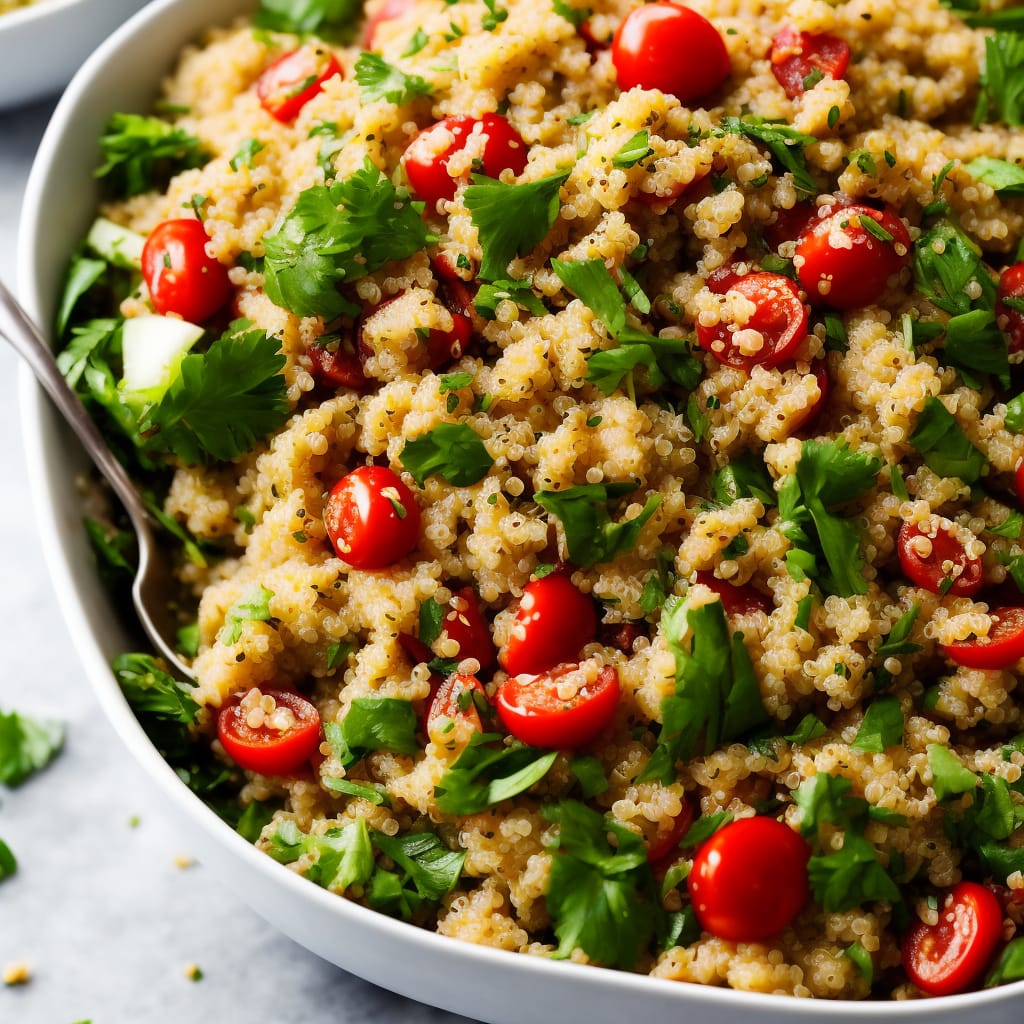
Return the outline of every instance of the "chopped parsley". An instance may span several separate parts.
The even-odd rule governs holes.
[[[353,699],[341,723],[327,723],[324,727],[325,736],[335,756],[344,767],[349,767],[369,753],[379,750],[386,750],[403,754],[413,754],[420,748],[415,735],[418,723],[414,708],[409,701],[397,698],[366,697]]]
[[[715,833],[733,820],[733,814],[727,811],[722,811],[699,817],[689,828],[680,841],[679,848],[686,849],[698,846],[707,840]]]
[[[723,118],[721,125],[713,129],[711,134],[718,137],[730,134],[742,135],[765,146],[769,151],[773,159],[783,170],[791,173],[794,184],[798,191],[806,195],[816,195],[819,189],[807,166],[804,147],[818,142],[815,137],[802,133],[787,125],[752,116],[743,119],[732,117]]]
[[[246,138],[241,144],[237,152],[229,161],[229,166],[236,172],[242,167],[252,168],[255,156],[266,147],[266,143],[254,138]]]
[[[17,863],[15,855],[7,844],[0,838],[0,882],[15,874],[17,870]]]
[[[983,72],[979,80],[981,86],[974,118],[976,124],[985,121],[1001,122],[1013,128],[1024,124],[1024,33],[998,30],[985,38],[985,58]]]
[[[298,35],[314,35],[323,40],[335,42],[347,42],[351,39],[363,9],[361,0],[260,0],[259,6],[252,19],[255,27],[268,31],[291,33]]]
[[[61,723],[48,719],[38,719],[13,711],[6,713],[0,711],[0,782],[9,786],[18,786],[48,764],[61,749],[64,739],[64,728]]]
[[[981,477],[987,465],[987,459],[981,451],[975,447],[961,429],[955,418],[938,398],[929,396],[919,417],[914,431],[910,438],[910,443],[922,456],[926,465],[939,476],[958,477],[968,484],[973,484]]]
[[[448,849],[438,836],[430,832],[416,832],[391,837],[375,831],[372,836],[372,844],[393,862],[397,870],[390,871],[377,866],[366,890],[367,901],[374,908],[409,919],[426,903],[436,903],[459,882],[466,853]]]
[[[1024,937],[1018,937],[1009,942],[1003,949],[996,963],[985,980],[985,987],[992,987],[1024,979]]]
[[[518,185],[507,184],[478,175],[473,176],[473,183],[464,190],[463,200],[478,231],[478,239],[484,253],[479,275],[487,282],[508,279],[507,265],[517,255],[524,256],[543,241],[557,218],[560,207],[559,191],[569,174],[567,170],[538,180]]]
[[[899,699],[894,696],[883,696],[875,699],[869,704],[851,748],[859,751],[879,753],[902,742],[904,727],[904,717]]]
[[[429,37],[425,31],[421,28],[417,28],[410,40],[406,50],[400,55],[404,58],[413,56],[425,48],[429,41]]]
[[[382,100],[401,105],[407,103],[414,98],[432,96],[433,87],[420,76],[407,74],[387,62],[379,54],[363,51],[355,64],[355,79],[360,88],[362,101],[366,103]]]
[[[578,8],[570,5],[563,0],[553,0],[552,7],[555,13],[566,19],[577,29],[590,18],[593,12],[590,8],[582,7]]]
[[[103,162],[94,172],[95,177],[104,180],[105,187],[113,196],[123,199],[164,187],[173,175],[183,170],[201,166],[210,158],[199,139],[159,118],[128,113],[115,113],[111,117],[99,142]]]
[[[435,241],[422,219],[423,202],[413,202],[405,189],[398,189],[367,157],[363,167],[347,178],[327,185],[315,185],[302,192],[290,212],[265,237],[265,290],[274,303],[300,316],[322,316],[329,321],[344,312],[359,312],[336,290],[339,284],[354,281],[394,260],[404,259]]]
[[[333,828],[321,835],[303,834],[294,820],[280,822],[270,841],[268,852],[272,858],[283,864],[292,863],[304,856],[311,856],[312,862],[303,874],[317,884],[339,894],[354,885],[366,885],[374,871],[374,853],[365,819],[358,818],[340,828]]]
[[[892,682],[893,676],[884,666],[884,661],[891,657],[898,657],[905,654],[913,654],[922,649],[920,645],[908,640],[921,609],[921,604],[915,603],[903,613],[874,653],[878,664],[874,671],[876,689],[884,691]]]
[[[675,660],[675,689],[661,704],[662,727],[657,745],[640,779],[659,779],[667,784],[675,777],[675,763],[699,753],[707,753],[770,722],[770,717],[762,702],[759,685],[741,633],[730,633],[724,610],[720,600],[693,609],[685,600],[676,598],[667,602],[662,614],[662,627]]]
[[[473,301],[475,310],[486,319],[491,320],[496,319],[496,306],[502,301],[509,300],[536,316],[544,316],[548,311],[541,299],[536,295],[529,280],[500,280],[480,285]]]
[[[194,722],[200,706],[188,693],[189,685],[178,681],[160,667],[156,659],[149,655],[138,653],[125,653],[115,658],[112,665],[115,676],[123,694],[136,712],[142,712],[164,721],[188,726]]]
[[[786,741],[798,745],[804,745],[827,734],[827,727],[815,714],[809,713],[802,718],[794,732],[783,736]]]
[[[715,501],[728,505],[741,498],[755,497],[766,506],[774,506],[777,500],[772,479],[761,457],[755,452],[745,453],[714,472],[710,479],[710,494]]]
[[[244,599],[234,604],[226,613],[224,623],[217,635],[217,640],[227,646],[235,644],[241,638],[244,622],[255,621],[267,622],[272,618],[268,602],[274,596],[273,592],[258,583]]]
[[[974,791],[980,782],[978,776],[964,766],[957,756],[946,746],[939,744],[930,744],[927,748],[928,762],[933,778],[932,784],[937,800],[942,801],[952,796]]]
[[[649,496],[640,514],[629,520],[614,523],[608,509],[609,502],[632,493],[637,487],[630,483],[578,485],[561,491],[541,491],[534,494],[534,500],[549,513],[556,516],[561,523],[570,559],[577,567],[584,568],[612,560],[635,545],[641,529],[660,505],[660,495]]]
[[[612,166],[621,169],[628,169],[639,163],[653,153],[650,143],[648,129],[641,129],[612,156]]]
[[[470,486],[480,481],[488,474],[493,462],[478,434],[467,423],[443,423],[416,438],[406,441],[399,458],[403,466],[421,488],[429,475],[439,475],[450,484],[457,487]]]
[[[964,169],[977,179],[989,185],[1001,196],[1018,197],[1024,195],[1024,169],[1021,165],[1000,159],[989,157],[979,157],[967,164]]]

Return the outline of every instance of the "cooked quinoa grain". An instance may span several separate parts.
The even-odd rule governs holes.
[[[118,388],[120,351],[94,347],[91,388],[104,358],[115,403],[166,514],[189,541],[179,571],[195,688],[175,687],[152,659],[116,665],[122,684],[170,687],[197,748],[226,774],[240,830],[278,861],[336,893],[461,940],[696,983],[822,998],[913,998],[981,985],[998,948],[1015,941],[1024,910],[1021,663],[1024,636],[1021,402],[1015,397],[1024,330],[1022,135],[991,68],[1007,30],[971,27],[937,1],[693,0],[729,66],[684,103],[668,88],[618,88],[631,54],[612,36],[641,9],[633,0],[598,0],[583,9],[545,1],[370,3],[354,32],[301,38],[278,20],[217,26],[185,51],[163,87],[160,110],[181,151],[138,188],[111,185],[101,216],[143,237],[168,221],[201,216],[200,274],[159,259],[106,298],[106,316],[187,318],[169,275],[180,272],[192,292],[224,287],[197,346],[147,393]],[[935,981],[927,959],[970,901],[981,901],[971,970]],[[756,881],[777,850],[736,850],[755,819],[787,836],[778,875]],[[220,388],[216,417],[200,396],[232,351],[247,353]],[[727,868],[747,898],[718,914]],[[793,909],[762,933],[789,880]],[[700,71],[710,56],[670,54]]]

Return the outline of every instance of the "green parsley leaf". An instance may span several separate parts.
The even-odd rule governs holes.
[[[978,776],[964,766],[957,756],[948,747],[938,744],[930,744],[927,748],[929,767],[933,776],[933,787],[937,800],[942,801],[948,797],[974,791],[980,782]]]
[[[493,733],[477,733],[435,786],[435,803],[442,813],[456,815],[474,814],[525,791],[545,776],[558,756],[558,751],[545,752],[522,744],[505,746],[500,743],[501,735]]]
[[[968,484],[973,484],[980,478],[987,464],[984,454],[974,446],[960,428],[955,418],[938,398],[929,395],[910,440],[911,445],[921,454],[929,468],[939,475],[958,477]]]
[[[374,869],[374,857],[368,828],[364,819],[358,818],[339,829],[334,828],[321,835],[309,835],[301,832],[294,820],[287,820],[280,823],[266,850],[274,860],[286,864],[292,863],[307,855],[313,855],[312,863],[304,872],[306,877],[317,884],[336,893],[342,893],[352,885],[366,885]]]
[[[12,711],[6,714],[0,711],[0,782],[10,786],[18,786],[50,762],[63,746],[64,730],[62,723],[47,719],[37,719]]]
[[[898,657],[904,654],[913,654],[922,649],[920,645],[908,640],[916,620],[921,610],[920,604],[915,603],[902,614],[875,652],[875,658],[878,666],[875,670],[876,687],[881,690],[891,684],[893,676],[884,667],[884,661],[890,657]]]
[[[851,748],[860,751],[881,753],[885,750],[902,742],[904,726],[904,717],[899,699],[893,696],[877,697],[869,704]]]
[[[83,521],[97,564],[101,578],[107,586],[115,586],[129,581],[135,573],[137,540],[133,532],[120,530],[98,522],[90,517],[84,517]]]
[[[441,635],[445,610],[445,606],[430,597],[420,604],[418,616],[419,627],[418,632],[418,638],[424,645],[432,646]]]
[[[794,184],[798,191],[808,195],[816,195],[819,189],[807,166],[804,146],[816,143],[818,139],[798,131],[790,126],[755,117],[739,118],[726,116],[717,128],[712,129],[712,135],[719,136],[730,134],[742,135],[765,146],[777,164],[792,174]]]
[[[675,761],[689,758],[696,752],[707,753],[771,721],[761,699],[760,690],[741,632],[730,634],[724,610],[720,600],[692,609],[685,600],[673,599],[666,603],[662,616],[662,627],[675,660],[675,692],[663,699],[661,704],[662,726],[657,746],[641,776],[641,780],[659,778],[666,782],[675,777]]]
[[[280,341],[258,329],[249,330],[249,321],[235,320],[205,353],[190,353],[181,361],[179,373],[158,403],[145,409],[139,429],[146,436],[143,445],[147,451],[173,452],[189,465],[214,459],[227,462],[250,450],[255,444],[284,423],[289,414],[285,379],[281,373],[287,359],[280,351]]]
[[[613,167],[621,169],[631,168],[654,152],[649,143],[649,132],[646,128],[638,132],[615,153],[612,158]]]
[[[569,758],[569,768],[579,783],[583,799],[589,799],[606,791],[610,785],[601,762],[594,755],[577,754]]]
[[[332,670],[342,663],[347,662],[348,658],[357,650],[357,644],[353,642],[343,643],[337,642],[330,645],[327,650],[327,669]]]
[[[1024,392],[1005,403],[1007,408],[1004,420],[1007,429],[1014,433],[1019,433],[1024,431]]]
[[[103,162],[93,173],[96,178],[105,179],[104,183],[110,194],[121,199],[163,188],[174,174],[186,169],[202,166],[210,158],[199,139],[159,118],[127,113],[116,113],[111,116],[99,141]]]
[[[556,516],[562,525],[570,560],[580,568],[587,568],[598,563],[611,561],[634,546],[642,528],[658,508],[661,498],[656,494],[649,496],[639,515],[629,520],[613,523],[608,508],[609,501],[631,493],[637,488],[629,483],[613,484],[590,484],[571,487],[561,491],[541,491],[535,493],[534,500],[548,513]]]
[[[951,318],[946,325],[946,337],[944,346],[946,361],[960,370],[966,382],[979,387],[970,376],[972,372],[994,374],[1005,388],[1010,384],[1009,350],[1006,336],[997,326],[994,310],[988,309],[975,309]]]
[[[1006,516],[1001,523],[987,526],[989,532],[1014,540],[1019,539],[1022,528],[1024,528],[1024,514],[1018,511],[1008,510]]]
[[[656,568],[646,580],[641,594],[640,603],[641,610],[645,615],[649,615],[663,607],[675,582],[674,563],[674,552],[670,549],[660,549],[656,555]]]
[[[410,40],[406,50],[400,55],[404,58],[413,56],[423,50],[429,42],[429,37],[425,31],[421,28],[417,28]]]
[[[268,602],[275,594],[258,583],[254,588],[251,588],[246,597],[229,608],[225,616],[224,624],[217,635],[217,640],[228,647],[236,643],[241,637],[244,623],[248,621],[268,621],[272,618]]]
[[[362,0],[260,0],[260,4],[252,19],[255,27],[268,31],[290,33],[303,36],[314,35],[326,41],[347,42],[352,38],[362,11]]]
[[[420,76],[406,74],[396,67],[388,63],[378,54],[364,51],[360,54],[355,66],[355,77],[361,91],[362,103],[369,103],[383,99],[398,105],[405,104],[417,97],[431,96],[434,88]]]
[[[975,123],[987,120],[999,121],[1015,128],[1024,122],[1024,33],[998,30],[985,38],[985,59],[983,72],[979,80],[981,89],[975,114]]]
[[[191,563],[200,568],[206,568],[208,564],[201,542],[173,517],[164,511],[153,492],[144,490],[142,497],[147,510],[157,524],[173,538],[181,544],[185,555]]]
[[[579,8],[571,6],[563,0],[553,0],[552,6],[555,13],[563,17],[568,21],[577,29],[592,16],[593,11],[589,8]]]
[[[887,901],[894,904],[901,901],[900,889],[878,861],[875,849],[863,835],[848,829],[845,834],[842,848],[825,854],[813,855],[808,862],[808,876],[815,900],[823,904],[827,911],[840,913],[870,902]]]
[[[754,452],[745,453],[714,472],[710,479],[710,493],[714,500],[727,505],[740,498],[755,497],[766,506],[774,506],[777,501],[772,479],[761,457]]]
[[[367,157],[362,168],[346,179],[311,187],[302,192],[289,213],[264,237],[266,290],[272,301],[300,316],[322,316],[328,321],[346,311],[357,311],[337,290],[337,285],[364,277],[391,261],[404,259],[435,241],[422,219],[423,202],[413,202],[405,189],[399,190]]]
[[[385,788],[380,784],[369,785],[352,781],[346,778],[326,777],[322,779],[322,784],[328,789],[341,794],[366,800],[375,805],[381,805],[389,802]]]
[[[853,962],[868,986],[872,985],[874,974],[874,966],[872,956],[860,942],[854,942],[841,953]]]
[[[117,656],[111,664],[118,684],[133,710],[150,715],[160,720],[188,725],[194,722],[200,706],[187,691],[192,685],[177,680],[161,668],[152,656],[139,653],[126,653]]]
[[[17,862],[15,856],[8,845],[0,838],[0,882],[15,874],[17,870]]]
[[[679,848],[684,849],[698,846],[710,838],[713,834],[733,820],[732,812],[722,811],[709,815],[702,815],[692,824],[680,841]]]
[[[594,960],[608,967],[632,968],[662,923],[663,914],[642,838],[622,826],[575,801],[567,800],[542,808],[546,818],[560,826],[557,843],[552,852],[547,904],[559,944],[554,957],[567,958],[575,948],[581,948]],[[608,840],[609,833],[616,839],[614,848]]]
[[[951,221],[943,219],[921,235],[914,245],[913,262],[916,289],[939,308],[953,316],[968,312],[974,301],[978,301],[983,308],[994,308],[996,286],[984,263],[980,248]],[[978,300],[971,300],[970,293],[981,289]]]
[[[506,280],[508,264],[517,255],[526,255],[544,240],[558,216],[560,207],[559,190],[568,177],[568,170],[538,180],[518,185],[507,184],[478,175],[473,176],[473,182],[463,193],[464,202],[478,231],[479,243],[484,251],[479,276],[488,281]]]
[[[985,987],[992,987],[1024,979],[1024,937],[1019,937],[1009,942],[1003,949],[996,963],[985,980]]]
[[[803,745],[821,737],[827,733],[827,727],[814,713],[809,713],[802,718],[794,732],[783,736],[786,741],[798,745]]]
[[[438,901],[458,883],[465,858],[465,852],[449,850],[437,836],[430,832],[421,832],[391,837],[376,831],[372,837],[373,845],[393,861],[400,870],[399,880],[400,892],[395,894],[393,890],[373,885],[367,895],[371,905],[384,910],[399,910],[403,917],[408,917],[424,901]],[[378,868],[373,879],[382,871]]]
[[[979,157],[965,165],[965,170],[974,177],[992,187],[999,195],[1013,197],[1024,196],[1024,167],[1008,161],[991,157]]]
[[[853,785],[845,776],[834,776],[820,772],[802,783],[793,793],[793,801],[801,810],[800,831],[805,836],[815,835],[823,821],[844,827],[852,819],[866,812],[866,801],[848,794]]]
[[[94,259],[77,253],[72,258],[65,280],[58,308],[56,327],[58,337],[63,337],[78,301],[101,279],[107,270],[109,264],[103,259]],[[65,377],[69,378],[69,383],[73,388],[85,365],[83,359],[80,367],[72,380],[69,370],[61,366],[61,356],[67,363],[68,357],[62,351],[58,356],[58,365]],[[115,325],[120,324],[120,320],[111,319],[99,322]],[[95,324],[99,321],[90,321]],[[91,350],[91,345],[86,354]]]
[[[265,826],[272,820],[275,810],[274,804],[269,801],[251,800],[246,806],[239,818],[236,827],[236,831],[251,843],[255,843],[259,838]]]
[[[544,316],[548,311],[543,302],[534,292],[530,281],[501,280],[483,284],[479,288],[473,300],[474,307],[479,314],[489,320],[496,319],[496,307],[500,301],[511,300],[535,316]]]
[[[229,162],[231,169],[237,172],[241,166],[252,168],[255,156],[266,147],[266,143],[254,138],[246,138],[241,144],[239,149]]]
[[[415,735],[418,722],[414,708],[409,701],[397,698],[368,697],[353,699],[341,723],[326,723],[324,727],[325,736],[335,757],[347,768],[369,753],[379,750],[387,750],[404,754],[414,754],[419,748]]]
[[[176,649],[188,658],[195,658],[198,653],[200,638],[198,620],[176,629]]]
[[[409,472],[421,488],[427,476],[438,475],[452,485],[459,487],[470,486],[482,480],[488,473],[493,462],[478,434],[466,423],[443,423],[418,437],[406,442],[399,457],[403,467]]]

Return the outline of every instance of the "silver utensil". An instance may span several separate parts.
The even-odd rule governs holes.
[[[79,398],[68,385],[58,368],[52,352],[38,329],[5,286],[0,281],[0,334],[27,363],[46,392],[79,439],[85,450],[120,500],[131,521],[138,543],[138,564],[131,590],[134,607],[141,626],[159,654],[175,669],[187,678],[194,678],[194,672],[174,648],[178,625],[168,604],[168,596],[173,593],[174,581],[165,553],[156,542],[153,529],[154,521],[126,471],[113,454]]]

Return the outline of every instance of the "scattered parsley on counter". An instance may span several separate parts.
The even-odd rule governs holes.
[[[64,729],[62,724],[55,721],[30,717],[15,711],[4,713],[0,710],[0,783],[12,786],[19,785],[48,764],[61,749],[64,739]]]
[[[0,882],[15,874],[17,870],[17,862],[15,856],[8,845],[0,838]]]

